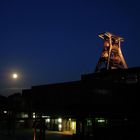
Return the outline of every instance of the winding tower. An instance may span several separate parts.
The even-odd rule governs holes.
[[[124,40],[123,38],[112,34],[108,32],[103,33],[99,34],[99,37],[104,40],[104,44],[102,52],[96,67],[95,72],[100,72],[101,70],[118,69],[124,69],[128,68],[122,53],[121,48],[121,42],[125,41]]]

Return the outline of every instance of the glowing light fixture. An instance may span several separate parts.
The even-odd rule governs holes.
[[[43,115],[42,114],[42,118],[47,118],[51,116]]]
[[[72,121],[71,123],[71,127],[73,134],[76,134],[76,121]]]
[[[23,112],[19,115],[21,115],[21,118],[28,118],[28,114],[24,112]]]
[[[62,118],[58,118],[58,123],[62,123]]]
[[[33,118],[35,118],[35,112],[33,112]]]
[[[108,122],[109,121],[105,118],[95,118],[95,122],[97,126],[102,127],[103,127],[107,126]]]
[[[104,123],[106,121],[104,119],[100,119],[99,118],[98,123]]]
[[[75,122],[72,122],[71,125],[73,131],[75,128]]]
[[[58,126],[58,130],[61,131],[62,129],[62,124],[59,124]]]
[[[4,114],[7,114],[7,111],[5,109]]]
[[[23,118],[28,118],[28,114],[24,114]]]
[[[49,123],[50,122],[50,118],[48,118],[44,120],[46,121],[44,122]]]

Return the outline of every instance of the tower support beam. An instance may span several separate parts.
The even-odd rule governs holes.
[[[124,69],[128,68],[128,67],[123,56],[121,49],[121,42],[125,40],[124,39],[118,36],[112,34],[108,32],[103,33],[99,34],[99,37],[103,39],[104,40],[104,44],[103,48],[102,53],[96,66],[95,72],[99,72],[104,69],[106,70],[113,69]]]

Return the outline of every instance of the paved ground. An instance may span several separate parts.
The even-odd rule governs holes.
[[[32,140],[34,139],[33,136],[33,130],[31,129],[24,129],[20,130],[17,130],[16,129],[15,134],[8,135],[7,132],[3,131],[3,133],[1,130],[0,135],[0,140]],[[66,132],[63,133],[59,132],[46,131],[45,136],[45,140],[72,140],[73,138],[73,137],[70,133]],[[38,140],[40,139],[35,139],[37,140]]]

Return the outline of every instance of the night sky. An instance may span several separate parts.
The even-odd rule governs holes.
[[[131,1],[127,0],[58,0],[40,0],[36,1],[26,0],[0,0],[0,77],[0,94],[7,96],[8,95],[25,88],[29,88],[34,85],[39,85],[43,84],[56,83],[68,81],[80,80],[82,74],[93,73],[102,50],[103,42],[98,36],[98,34],[106,31],[111,32],[124,38],[125,41],[122,44],[122,50],[126,61],[129,67],[140,66],[140,47],[139,42],[140,38],[139,33],[140,35],[140,2],[136,0]],[[19,75],[19,79],[15,80],[10,77],[12,72],[17,72]]]

